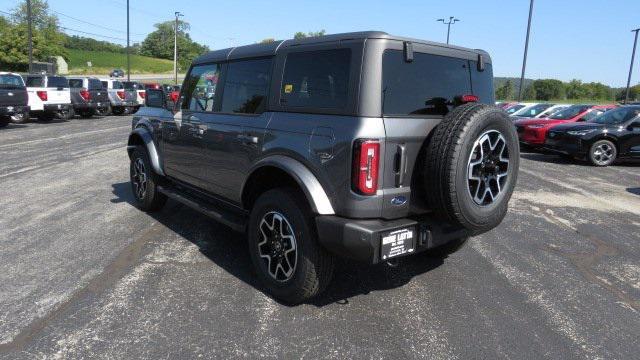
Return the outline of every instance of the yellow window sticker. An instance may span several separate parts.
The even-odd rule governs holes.
[[[291,93],[293,90],[293,85],[291,84],[286,84],[284,88],[284,92],[287,94]]]

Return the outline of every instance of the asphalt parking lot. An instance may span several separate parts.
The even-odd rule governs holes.
[[[0,131],[0,358],[172,358],[426,358],[437,359],[498,358],[637,359],[640,344],[640,165],[629,163],[600,169],[542,154],[523,154],[520,176],[508,216],[498,229],[473,239],[458,252],[442,259],[421,254],[404,260],[395,267],[339,263],[334,282],[320,299],[295,307],[284,306],[264,294],[254,275],[242,236],[173,201],[158,214],[148,215],[132,206],[125,144],[131,117],[109,117],[56,123],[12,125]]]

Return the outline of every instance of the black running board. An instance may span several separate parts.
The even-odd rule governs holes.
[[[247,216],[230,210],[226,210],[221,206],[217,206],[210,202],[203,201],[194,196],[188,194],[172,187],[157,186],[157,190],[168,197],[185,205],[239,232],[244,232],[246,228]]]

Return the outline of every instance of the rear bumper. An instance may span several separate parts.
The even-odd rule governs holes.
[[[398,256],[399,257],[410,255],[436,247],[469,235],[465,230],[451,228],[427,217],[389,220],[376,219],[360,220],[346,218],[335,216],[318,216],[316,219],[319,241],[327,250],[338,256],[372,264],[388,260],[382,258],[382,235],[398,230],[407,229],[413,230],[413,238],[414,250]]]
[[[73,104],[74,111],[75,110],[94,110],[98,107],[96,103],[90,103],[92,102],[88,103],[79,103]]]
[[[71,108],[71,104],[44,104],[43,108],[45,112],[50,112],[67,111]]]
[[[30,111],[30,107],[21,105],[17,106],[6,106],[2,105],[4,106],[0,106],[0,116],[10,116],[22,113],[27,113]]]

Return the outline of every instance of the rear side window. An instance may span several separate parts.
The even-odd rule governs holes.
[[[74,88],[82,88],[83,86],[83,80],[81,79],[69,79],[69,87]]]
[[[422,53],[414,53],[414,61],[405,63],[402,51],[394,50],[386,50],[383,56],[383,114],[388,115],[445,115],[451,108],[452,102],[456,96],[472,93],[468,60]]]
[[[183,93],[185,97],[182,103],[182,109],[200,112],[214,112],[217,106],[216,102],[216,94],[218,82],[220,76],[221,66],[218,64],[209,64],[207,65],[198,65],[193,67],[184,82],[185,86]]]
[[[49,76],[47,82],[47,87],[65,88],[69,88],[69,83],[66,77]]]
[[[302,107],[322,109],[342,109],[346,107],[348,100],[348,96],[351,56],[351,49],[336,49],[294,53],[287,54],[280,97],[281,106],[290,107]]]
[[[26,81],[26,85],[29,87],[43,87],[44,85],[44,78],[42,77],[27,77]]]
[[[102,82],[96,79],[90,79],[88,80],[89,90],[99,90],[103,89],[103,85]]]
[[[470,67],[472,86],[472,94],[478,96],[479,102],[487,104],[493,104],[495,101],[495,96],[493,82],[492,64],[485,62],[483,71],[477,71],[477,61],[470,61]]]
[[[221,112],[230,113],[240,113],[253,114],[262,113],[266,107],[268,87],[270,83],[271,59],[257,59],[238,61],[229,63],[222,96]]]

